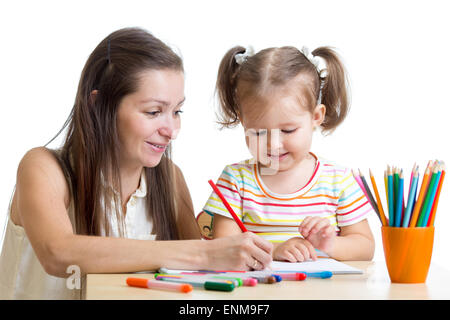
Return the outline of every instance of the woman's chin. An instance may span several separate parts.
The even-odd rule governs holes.
[[[149,157],[143,161],[143,166],[146,167],[156,167],[161,161],[162,155],[158,157]]]

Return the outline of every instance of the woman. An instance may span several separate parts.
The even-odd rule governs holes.
[[[0,299],[69,299],[80,298],[81,290],[68,289],[66,280],[74,266],[80,269],[82,274],[130,272],[156,269],[162,266],[183,269],[263,269],[271,262],[271,244],[250,233],[209,241],[202,241],[194,215],[191,198],[181,171],[170,159],[170,141],[175,139],[180,127],[180,109],[184,101],[184,77],[182,61],[170,48],[147,32],[137,28],[125,28],[112,33],[97,46],[88,59],[82,73],[73,109],[63,129],[68,128],[62,149],[52,150],[43,147],[32,149],[24,156],[19,165],[15,192],[9,210],[9,216],[0,263]]]

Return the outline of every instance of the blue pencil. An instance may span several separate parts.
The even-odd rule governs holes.
[[[396,228],[401,226],[401,222],[403,202],[403,190],[404,186],[403,169],[400,173],[399,177],[398,186],[396,206],[396,211],[395,224]]]
[[[413,206],[414,201],[415,203],[415,196],[417,191],[418,179],[418,172],[416,171],[414,172],[413,173],[413,177],[411,185],[409,192],[407,207],[406,208],[402,226],[404,227],[408,227],[409,226],[410,218],[412,212]]]
[[[389,211],[389,225],[391,226],[395,226],[394,219],[394,210],[393,183],[393,179],[390,167],[388,167],[388,185]]]
[[[418,167],[416,168],[417,176],[417,185],[415,189],[412,203],[411,214],[414,210],[417,199],[417,191],[419,188],[418,183],[419,185],[419,179],[420,173],[419,175]]]

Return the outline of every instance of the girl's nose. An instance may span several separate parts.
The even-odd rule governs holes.
[[[272,129],[269,134],[267,143],[268,147],[268,150],[275,151],[282,149],[283,144],[281,140],[280,130],[278,129]]]

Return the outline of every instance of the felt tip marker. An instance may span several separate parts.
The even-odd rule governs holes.
[[[286,273],[302,273],[306,274],[306,277],[309,278],[323,278],[321,279],[331,278],[333,274],[331,271],[326,271],[308,272],[299,270],[299,271],[279,270],[278,271],[277,269],[276,274],[280,275]]]
[[[299,272],[295,273],[285,273],[275,274],[279,276],[284,280],[297,281],[301,281],[306,279],[307,277],[308,276],[304,273],[300,273]]]
[[[190,278],[183,278],[171,277],[157,276],[157,281],[162,280],[160,281],[168,282],[183,283],[187,283],[195,287],[202,287],[207,290],[226,291],[233,291],[235,287],[233,283],[230,281],[218,279],[213,279],[197,280]]]
[[[231,283],[236,287],[242,286],[243,285],[243,281],[239,278],[222,276],[211,274],[188,275],[180,274],[174,275],[176,274],[166,274],[156,273],[155,275],[155,279],[159,280],[163,280],[163,278],[178,279],[184,279],[189,280],[198,281],[202,283],[206,281],[217,282],[222,282]]]
[[[193,289],[192,285],[185,283],[176,283],[164,282],[155,280],[151,280],[143,278],[127,278],[126,281],[127,285],[129,286],[145,288],[165,290],[177,291],[185,293],[190,293]]]

